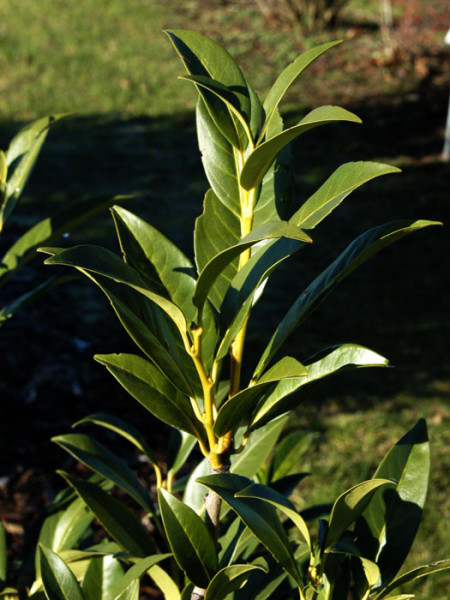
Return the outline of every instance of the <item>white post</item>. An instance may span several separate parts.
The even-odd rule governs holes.
[[[450,95],[449,98],[449,102],[447,116],[446,126],[444,139],[444,143],[442,155],[442,159],[448,161],[450,158]],[[450,29],[449,29],[444,39],[444,44],[450,45]]]

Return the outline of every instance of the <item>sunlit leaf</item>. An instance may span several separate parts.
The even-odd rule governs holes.
[[[48,600],[85,600],[85,597],[73,573],[63,560],[55,553],[41,545],[39,547],[42,581],[46,596]]]
[[[211,581],[206,591],[205,600],[223,600],[231,593],[241,588],[248,580],[251,576],[252,572],[256,570],[265,570],[261,567],[256,565],[244,565],[234,564],[223,568],[218,572]]]

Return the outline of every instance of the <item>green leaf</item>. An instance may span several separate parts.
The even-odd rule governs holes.
[[[181,596],[180,591],[178,587],[174,581],[164,569],[158,565],[154,565],[148,572],[148,574],[163,594],[165,600],[181,600]]]
[[[369,230],[358,237],[306,288],[294,303],[278,326],[262,356],[255,371],[254,377],[258,377],[265,368],[286,338],[303,322],[332,290],[338,284],[354,270],[379,251],[408,234],[432,225],[440,225],[436,222],[420,220],[405,221],[396,221],[379,226]]]
[[[367,598],[370,592],[380,579],[380,572],[378,566],[373,562],[361,556],[357,556],[351,555],[351,563],[354,581],[356,590],[360,598]]]
[[[117,596],[116,596],[114,600],[139,600],[139,580],[136,579],[130,583],[126,589]]]
[[[121,593],[126,590],[134,580],[139,580],[154,566],[160,562],[171,556],[171,554],[168,553],[164,554],[159,554],[147,557],[142,559],[137,562],[122,576],[117,589],[117,593]]]
[[[73,573],[63,560],[55,553],[41,545],[39,547],[40,561],[43,587],[48,600],[85,600],[85,597]]]
[[[270,482],[273,483],[283,478],[288,476],[299,468],[299,464],[303,455],[309,447],[315,436],[313,433],[304,431],[294,431],[285,436],[277,446],[272,460],[270,466]]]
[[[226,268],[229,263],[243,252],[263,240],[267,240],[279,238],[287,238],[307,242],[311,241],[308,235],[298,228],[290,225],[286,222],[280,221],[279,222],[267,223],[253,231],[233,246],[224,250],[209,261],[200,274],[195,290],[193,301],[196,307],[201,311],[206,300],[211,287],[221,271]]]
[[[304,520],[296,510],[293,504],[283,495],[268,487],[261,484],[252,484],[236,493],[236,497],[241,498],[252,498],[261,500],[270,504],[285,514],[292,521],[299,531],[311,551],[311,540],[308,528]]]
[[[125,209],[118,207],[113,207],[112,212],[125,261],[137,271],[144,279],[154,272],[154,278],[164,287],[173,303],[180,307],[188,321],[192,321],[196,313],[192,300],[195,284],[195,275],[193,265],[179,249],[154,227]]]
[[[220,331],[223,336],[216,354],[216,360],[224,358],[236,336],[242,328],[252,308],[262,295],[266,282],[274,270],[287,258],[305,246],[303,241],[292,239],[278,239],[265,245],[255,253],[239,272],[234,277],[221,305],[219,323]]]
[[[114,497],[108,494],[95,484],[73,478],[66,473],[59,472],[72,487],[93,513],[104,528],[119,545],[127,552],[134,556],[143,557],[154,554],[155,550],[152,538],[140,521]]]
[[[260,136],[261,140],[276,114],[279,104],[289,88],[294,82],[308,66],[329,49],[342,42],[338,41],[333,41],[308,50],[298,57],[283,70],[276,80],[269,92],[263,104],[266,114],[265,126]]]
[[[426,498],[430,466],[430,451],[426,423],[421,419],[414,427],[393,446],[381,463],[374,475],[375,478],[393,479],[398,482],[395,489],[376,493],[356,525],[357,542],[363,554],[377,563],[381,572],[381,584],[384,585],[392,580],[403,564],[410,550],[419,526]]]
[[[64,250],[52,248],[40,248],[40,251],[53,255],[46,260],[45,264],[72,266],[89,276],[89,273],[100,275],[111,279],[119,283],[129,286],[153,302],[163,310],[176,325],[182,334],[186,334],[187,326],[185,318],[181,310],[168,299],[147,289],[146,285],[137,272],[112,252],[105,248],[92,245],[82,245]]]
[[[444,570],[450,569],[450,559],[440,561],[416,568],[404,574],[393,581],[379,592],[374,598],[374,600],[378,600],[387,596],[390,592],[403,585],[422,577]],[[398,597],[402,599],[402,596]]]
[[[186,69],[191,75],[209,77],[236,91],[239,95],[240,109],[246,117],[247,122],[250,122],[250,98],[245,78],[236,63],[227,51],[214,41],[200,34],[191,31],[171,30],[166,32],[169,36]],[[221,100],[206,90],[202,90],[201,95],[216,126],[227,140],[238,148],[240,143],[238,134],[239,130],[229,112]]]
[[[90,423],[100,426],[113,431],[126,439],[134,445],[140,452],[146,456],[152,464],[157,464],[157,460],[153,452],[139,431],[127,422],[115,416],[104,413],[94,413],[83,418],[72,425],[73,428],[83,424]]]
[[[188,506],[164,489],[159,489],[158,494],[162,519],[169,543],[177,563],[195,585],[206,588],[218,565],[218,559],[214,541],[207,527],[200,517]]]
[[[265,426],[252,433],[242,452],[231,457],[231,472],[239,474],[249,478],[254,477],[261,467],[261,466],[275,448],[279,437],[283,429],[287,422],[287,417],[283,416],[273,420]]]
[[[301,583],[301,577],[288,540],[286,534],[274,508],[261,500],[238,498],[234,494],[252,484],[251,480],[238,475],[229,474],[227,475],[211,475],[200,478],[198,482],[213,490],[231,507],[286,571],[296,582]]]
[[[328,530],[324,544],[324,549],[328,548],[337,542],[344,531],[353,523],[354,523],[368,505],[377,489],[396,486],[393,482],[385,479],[373,479],[358,484],[340,495],[334,504],[330,516]]]
[[[389,364],[386,358],[371,350],[357,344],[344,344],[333,348],[324,350],[321,357],[306,365],[307,375],[303,377],[282,380],[260,403],[252,418],[251,430],[256,429],[276,417],[299,405],[301,396],[292,394],[308,389],[313,384],[323,380],[342,371],[371,367],[385,367]]]
[[[101,444],[89,436],[82,434],[66,434],[53,437],[51,440],[68,452],[76,459],[91,469],[113,482],[132,497],[147,511],[151,514],[155,514],[155,508],[149,493],[126,463],[120,459],[113,453]]]
[[[173,476],[182,468],[192,451],[197,441],[195,437],[189,434],[173,429],[169,439],[169,446],[167,452],[167,470]]]
[[[6,186],[4,200],[0,205],[0,231],[12,212],[22,192],[31,173],[36,160],[48,133],[50,127],[59,120],[63,119],[67,115],[55,115],[42,118],[35,121],[20,130],[11,142],[5,156],[9,176]]]
[[[140,349],[145,353],[167,378],[171,382],[183,393],[189,395],[195,395],[194,391],[200,384],[191,358],[187,353],[182,341],[172,323],[166,319],[161,310],[155,305],[131,289],[104,278],[98,277],[90,277],[107,296],[120,321],[130,336]]]
[[[256,384],[239,392],[225,402],[220,408],[214,425],[214,429],[217,435],[222,435],[229,431],[236,429],[245,417],[249,417],[253,409],[263,393],[273,386],[275,383],[284,378],[306,376],[307,372],[306,368],[298,361],[291,357],[284,357],[275,365],[264,374]]]
[[[110,600],[115,597],[119,591],[119,583],[123,576],[123,570],[120,561],[108,555],[90,560],[89,565],[85,573],[82,584],[82,590],[86,600]]]
[[[231,593],[241,588],[248,580],[255,570],[265,571],[262,567],[257,565],[243,565],[235,564],[223,568],[217,573],[211,581],[206,591],[205,600],[223,600]]]
[[[73,548],[84,534],[91,523],[94,517],[81,499],[76,498],[65,508],[47,517],[42,525],[39,534],[39,542],[54,552],[59,553]]]
[[[188,398],[176,390],[159,370],[146,360],[138,356],[129,354],[112,354],[110,355],[96,355],[94,359],[106,366],[111,373],[128,392],[151,413],[162,421],[173,427],[181,429],[202,440],[204,433],[193,412],[191,404]]]
[[[203,475],[207,475],[211,473],[211,469],[209,461],[207,457],[205,457],[199,462],[189,475],[183,494],[183,502],[199,514],[204,511],[204,502],[205,492],[204,487],[197,483],[197,479]]]
[[[347,163],[340,166],[325,182],[301,207],[290,219],[291,222],[305,229],[313,229],[345,199],[350,193],[365,183],[379,176],[391,173],[397,173],[401,170],[393,166],[372,162],[360,161]]]
[[[356,115],[342,108],[334,106],[323,106],[313,110],[307,115],[296,125],[286,130],[257,146],[248,157],[243,168],[240,179],[240,183],[244,189],[249,190],[257,187],[272,163],[278,154],[286,145],[297,137],[313,128],[337,121],[347,121],[359,123],[362,121]]]

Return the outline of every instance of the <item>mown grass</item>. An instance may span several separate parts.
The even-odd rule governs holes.
[[[208,33],[226,44],[258,90],[266,91],[277,72],[304,47],[330,39],[329,33],[304,41],[295,30],[280,31],[268,24],[250,4],[230,3],[225,9],[212,2],[207,11],[200,2],[158,2],[107,0],[68,2],[56,0],[4,0],[0,4],[0,79],[2,138],[7,141],[18,123],[47,113],[74,112],[86,117],[69,123],[51,135],[14,225],[16,229],[29,223],[30,216],[87,193],[124,193],[145,189],[147,196],[132,207],[191,252],[190,227],[199,211],[206,184],[197,153],[192,113],[196,95],[187,82],[176,81],[183,69],[161,29],[184,27]],[[450,374],[447,362],[449,333],[448,236],[444,230],[421,233],[415,240],[401,243],[354,276],[318,312],[291,345],[299,359],[323,346],[344,341],[363,343],[388,356],[398,369],[346,378],[324,388],[316,403],[300,409],[297,425],[319,433],[303,467],[315,474],[300,487],[302,505],[325,501],[370,475],[387,448],[421,417],[428,419],[432,449],[432,472],[428,505],[409,567],[449,556],[448,437]],[[394,72],[388,65],[375,70],[372,59],[379,57],[383,42],[375,29],[355,37],[348,27],[331,36],[348,38],[346,43],[335,50],[331,59],[322,59],[290,94],[284,107],[297,110],[333,101],[355,109],[365,120],[365,127],[314,136],[298,148],[297,202],[305,198],[343,161],[376,158],[404,166],[404,176],[388,178],[349,199],[315,239],[315,252],[294,275],[301,288],[349,242],[366,228],[394,218],[412,217],[448,220],[448,169],[436,159],[441,147],[439,119],[443,119],[447,92],[420,96],[417,72],[410,66]],[[294,280],[289,288],[276,282],[268,291],[269,306],[254,318],[270,328],[294,292]],[[443,587],[450,579],[444,575],[418,586],[417,593],[424,600],[444,598]],[[81,242],[86,235],[101,243],[112,235],[104,219],[75,236]],[[89,336],[94,312],[79,311],[75,297],[73,311]],[[259,350],[263,333],[257,324],[249,333],[249,350]],[[361,12],[367,3],[360,1],[351,4]]]

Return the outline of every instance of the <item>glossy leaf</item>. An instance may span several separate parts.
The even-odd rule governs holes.
[[[144,438],[137,429],[127,422],[115,416],[104,413],[95,413],[85,417],[73,424],[72,428],[84,424],[95,424],[110,430],[125,438],[137,448],[140,452],[146,456],[152,464],[157,464],[156,457]]]
[[[301,207],[290,219],[291,222],[305,229],[313,229],[329,214],[353,191],[365,183],[379,176],[392,173],[399,173],[400,169],[392,166],[373,162],[362,161],[358,162],[352,162],[341,165],[325,182]]]
[[[53,437],[51,440],[68,452],[76,459],[84,464],[91,469],[108,479],[112,481],[136,500],[149,513],[154,514],[155,510],[152,500],[148,492],[127,464],[104,446],[89,436],[82,434],[67,434]]]
[[[309,113],[296,125],[269,139],[257,146],[248,157],[244,165],[240,179],[240,183],[244,189],[249,190],[257,187],[272,163],[278,154],[286,145],[297,137],[313,128],[334,122],[345,121],[360,123],[361,121],[356,115],[342,108],[335,106],[323,106],[313,110]]]
[[[94,517],[82,500],[76,497],[69,505],[62,510],[48,516],[42,525],[39,534],[39,542],[54,552],[59,553],[73,548],[84,534],[91,523]]]
[[[225,600],[226,597],[233,592],[241,588],[248,580],[255,570],[264,570],[261,566],[248,564],[246,565],[233,564],[222,569],[217,573],[211,581],[206,591],[205,600]]]
[[[48,600],[85,600],[85,597],[73,573],[63,560],[55,553],[41,545],[39,547],[42,581],[45,593]]]
[[[194,366],[183,344],[172,324],[163,317],[159,308],[132,290],[105,278],[98,277],[90,277],[107,296],[118,317],[125,329],[136,344],[180,391],[188,395],[195,395],[194,389],[199,385],[197,374],[193,374]]]
[[[170,575],[162,568],[157,564],[149,569],[148,574],[153,581],[163,594],[165,600],[181,600],[181,596],[180,591],[177,585]]]
[[[205,491],[204,487],[197,483],[197,479],[202,476],[207,475],[211,473],[211,469],[209,461],[207,457],[205,457],[199,462],[189,475],[183,496],[183,502],[199,514],[204,511],[204,507]]]
[[[450,569],[450,559],[445,559],[447,560],[438,561],[434,563],[411,570],[399,577],[393,581],[374,596],[374,600],[378,600],[387,596],[394,590],[403,585],[410,582],[437,572]]]
[[[283,429],[287,422],[287,418],[284,416],[273,420],[265,426],[252,433],[242,452],[231,457],[231,472],[250,478],[254,476],[259,470],[261,466],[274,449]]]
[[[250,479],[237,475],[231,474],[227,475],[211,475],[200,478],[198,482],[213,490],[235,511],[247,526],[294,580],[301,584],[301,577],[285,532],[274,508],[261,500],[238,498],[234,495],[252,483]]]
[[[276,481],[288,476],[294,471],[298,469],[304,454],[309,447],[315,437],[314,433],[303,431],[294,431],[284,437],[278,445],[274,453],[270,466],[270,481],[272,485]]]
[[[426,423],[421,419],[414,427],[393,446],[381,463],[374,475],[375,478],[393,479],[398,482],[395,489],[376,493],[358,522],[356,528],[358,545],[363,554],[377,563],[381,572],[381,585],[387,584],[394,577],[403,564],[410,550],[419,526],[427,492],[430,467],[430,451]]]
[[[0,204],[0,231],[12,212],[25,186],[34,166],[36,160],[50,128],[53,124],[65,117],[65,115],[46,116],[31,123],[18,132],[11,142],[5,155],[6,163],[8,170],[8,180],[6,184],[4,199]]]
[[[356,590],[360,598],[367,598],[371,591],[380,579],[380,572],[378,566],[373,562],[361,556],[351,556],[351,562],[353,577],[355,584]]]
[[[301,397],[293,394],[301,391],[303,387],[308,388],[308,386],[342,371],[371,367],[385,367],[389,364],[386,358],[371,350],[357,344],[344,344],[335,348],[324,350],[325,355],[306,365],[307,373],[305,377],[282,380],[263,400],[252,418],[251,431],[263,425],[273,418],[284,413],[298,405]]]
[[[161,488],[158,492],[161,514],[168,540],[175,558],[180,567],[195,585],[206,588],[212,576],[217,569],[218,561],[214,540],[202,519],[188,506],[167,491]]]
[[[236,493],[236,498],[252,498],[264,501],[270,504],[285,514],[294,524],[301,534],[310,549],[311,549],[311,540],[308,528],[305,522],[293,505],[286,497],[267,486],[259,484],[252,484]]]
[[[309,49],[298,57],[283,70],[276,80],[269,92],[263,104],[266,115],[265,125],[260,137],[262,138],[273,119],[280,103],[289,88],[307,67],[330,48],[340,43],[340,41],[336,41],[324,44],[315,48]]]
[[[126,262],[136,270],[145,279],[154,270],[154,277],[166,290],[173,303],[181,308],[187,320],[192,321],[196,312],[192,302],[192,297],[195,285],[194,268],[192,264],[176,246],[155,228],[132,213],[120,207],[114,207],[112,211],[123,254]]]
[[[159,419],[167,424],[192,434],[198,438],[202,438],[203,433],[197,421],[188,398],[177,391],[159,371],[150,363],[139,356],[127,354],[113,354],[111,355],[96,355],[95,359],[106,367],[119,382],[134,398]]]
[[[305,246],[304,241],[292,239],[278,239],[265,245],[255,253],[240,271],[234,277],[222,303],[220,311],[219,327],[223,337],[216,355],[217,360],[223,358],[227,353],[231,344],[245,322],[252,307],[259,298],[269,277],[277,267],[287,258]]]
[[[128,569],[126,573],[122,576],[118,585],[118,593],[124,592],[134,580],[140,580],[151,568],[167,558],[171,556],[171,554],[168,553],[164,554],[160,554],[149,556],[140,560]]]
[[[238,92],[240,97],[240,107],[247,120],[250,121],[250,99],[246,81],[237,64],[227,51],[214,41],[200,34],[191,31],[171,30],[166,32],[183,62],[189,74],[194,75],[209,77]],[[205,90],[202,93],[202,97],[216,126],[230,143],[238,147],[240,143],[237,129],[231,116],[221,100]]]
[[[119,560],[109,555],[97,558],[90,560],[89,564],[85,573],[81,587],[86,600],[110,600],[116,596],[119,591],[119,583],[123,576],[123,569]]]
[[[273,223],[266,223],[246,236],[235,245],[222,251],[221,253],[210,260],[200,274],[195,290],[193,301],[196,307],[201,310],[207,298],[210,289],[220,272],[227,267],[229,263],[243,252],[263,240],[279,238],[287,238],[307,242],[311,241],[308,235],[298,228],[281,221]]]
[[[114,497],[106,493],[99,487],[89,482],[72,478],[68,474],[60,472],[66,481],[74,488],[76,492],[94,514],[103,527],[120,546],[127,552],[136,557],[145,557],[155,553],[155,548],[152,538],[140,521]]]
[[[168,471],[173,476],[182,468],[192,451],[197,441],[195,437],[189,434],[175,430],[172,430],[169,440],[169,445],[166,458]]]
[[[373,228],[356,238],[302,293],[296,300],[278,326],[262,356],[255,371],[255,377],[259,376],[284,341],[313,311],[332,290],[338,284],[354,270],[375,254],[392,243],[411,233],[432,225],[438,225],[441,223],[429,221],[418,220],[416,221],[396,221]]]
[[[114,600],[139,600],[139,580],[133,580],[123,592],[116,596]]]
[[[222,435],[229,431],[236,429],[245,417],[249,417],[253,409],[263,393],[272,387],[275,383],[284,378],[307,376],[307,369],[298,361],[290,357],[284,357],[275,365],[262,376],[258,383],[239,392],[225,402],[220,408],[215,422],[214,429],[218,435]]]
[[[92,245],[82,245],[67,249],[43,248],[39,250],[52,255],[47,259],[44,264],[73,266],[85,274],[91,273],[109,278],[119,283],[129,286],[153,302],[163,310],[176,325],[181,333],[186,333],[187,329],[186,320],[181,310],[172,302],[159,294],[153,292],[147,288],[145,283],[137,272],[111,251],[101,247]]]
[[[330,515],[327,534],[324,545],[324,549],[328,548],[337,542],[339,538],[350,525],[354,523],[368,505],[375,492],[380,488],[395,487],[394,482],[384,479],[374,479],[358,484],[340,495],[334,504]]]

